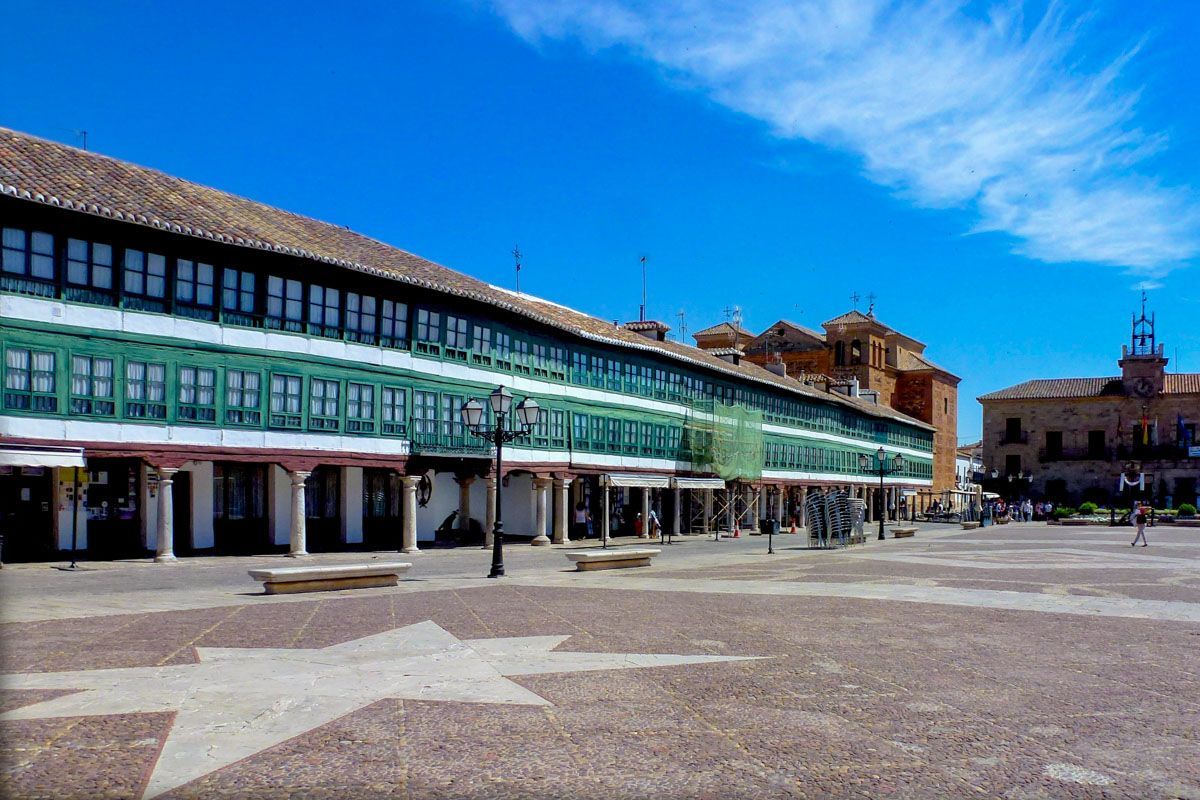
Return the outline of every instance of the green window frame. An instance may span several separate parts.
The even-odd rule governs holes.
[[[407,349],[409,345],[408,320],[408,307],[406,303],[384,299],[381,305],[380,328],[380,338],[382,346],[395,349]]]
[[[189,366],[180,366],[178,373],[178,386],[176,418],[184,421],[207,423],[215,422],[216,371],[212,368]]]
[[[610,417],[607,421],[607,448],[609,452],[617,453],[621,452],[622,433],[622,427],[621,420]]]
[[[571,355],[571,382],[578,385],[587,385],[590,381],[590,377],[588,368],[589,358],[588,354],[581,351],[574,351]]]
[[[591,418],[591,446],[593,451],[604,451],[606,446],[606,419],[599,415],[593,415]]]
[[[347,291],[345,299],[345,338],[349,341],[365,344],[376,344],[379,340],[376,334],[377,328],[377,298],[371,295]]]
[[[383,386],[381,393],[381,406],[382,432],[386,435],[406,435],[408,430],[407,395],[407,390],[401,387]]]
[[[175,306],[177,313],[187,316],[210,318],[215,307],[215,270],[212,264],[186,259],[177,259],[175,281]]]
[[[607,359],[607,379],[606,388],[612,391],[620,391],[622,388],[622,381],[621,377],[622,371],[620,362],[613,359]]]
[[[510,334],[504,331],[496,330],[494,339],[495,345],[494,349],[496,366],[502,369],[508,370],[512,370],[512,338]]]
[[[337,431],[340,426],[340,382],[335,380],[316,378],[309,378],[309,417],[308,426],[310,430],[327,431]]]
[[[114,414],[116,406],[114,396],[114,362],[113,358],[76,354],[72,354],[69,409],[72,414],[103,416],[110,416]]]
[[[586,450],[590,449],[590,421],[588,415],[576,412],[572,412],[572,447],[574,448]]]
[[[166,292],[166,268],[167,260],[165,255],[132,248],[124,248],[122,263],[122,306],[136,310],[161,311],[165,310]]]
[[[550,429],[549,434],[551,447],[560,449],[566,447],[566,437],[565,412],[561,410],[551,410],[549,413],[550,420],[549,425]],[[543,414],[543,418],[547,415]]]
[[[437,393],[417,390],[413,394],[413,436],[421,436],[432,437],[437,435],[438,404]]]
[[[53,412],[58,410],[57,391],[56,353],[25,348],[7,348],[5,356],[5,382],[4,405],[9,409]]]
[[[312,335],[331,338],[337,338],[341,336],[341,325],[340,306],[341,294],[339,289],[310,284],[309,289],[308,312],[308,333]]]
[[[445,351],[446,357],[461,361],[467,361],[470,349],[470,323],[466,318],[448,314],[445,319],[444,331]]]
[[[253,272],[227,267],[223,269],[222,284],[222,320],[230,323],[251,326],[256,325],[256,294],[257,276]]]
[[[268,423],[271,428],[300,429],[303,425],[303,408],[302,401],[303,380],[300,376],[274,373],[271,377],[270,404]]]
[[[414,336],[415,343],[414,348],[416,352],[429,355],[441,355],[441,313],[423,308],[418,308]]]
[[[514,338],[513,342],[511,362],[511,367],[514,372],[520,374],[528,375],[532,373],[531,365],[532,359],[530,353],[530,346],[529,342],[521,338]]]
[[[261,373],[253,370],[226,369],[225,419],[226,423],[235,425],[258,426],[262,423]]]
[[[461,410],[466,398],[459,395],[443,394],[441,398],[439,419],[440,423],[440,434],[443,438],[452,442],[462,441],[464,434],[464,428],[462,420]]]
[[[549,365],[550,377],[555,380],[563,381],[567,381],[568,359],[568,352],[565,347],[551,346],[549,350]]]
[[[640,423],[640,445],[641,453],[648,456],[653,454],[654,432],[654,424],[647,422]]]
[[[348,382],[346,396],[346,428],[348,432],[357,433],[373,433],[375,429],[375,386],[371,384]]]
[[[269,275],[267,279],[266,310],[266,327],[274,329],[298,332],[303,331],[303,286],[301,281]]]
[[[638,453],[639,445],[638,437],[639,431],[638,421],[626,420],[622,422],[623,435],[622,440],[624,453],[635,455]]]
[[[548,409],[543,408],[542,413],[540,413],[537,421],[533,428],[532,435],[532,440],[535,447],[544,449],[549,447],[549,423],[548,418],[550,414]]]
[[[493,340],[493,331],[489,325],[473,324],[472,334],[471,363],[490,367],[493,362],[492,354]]]
[[[126,360],[125,365],[125,400],[124,411],[126,418],[167,420],[166,364],[161,362],[151,362],[139,360]]]

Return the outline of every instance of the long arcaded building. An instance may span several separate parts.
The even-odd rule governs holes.
[[[490,529],[498,478],[503,483],[506,531],[531,541],[564,540],[579,503],[616,534],[632,534],[638,514],[654,509],[668,528],[685,533],[749,527],[767,515],[799,520],[805,493],[834,486],[877,493],[878,478],[859,470],[859,453],[904,454],[905,470],[887,478],[885,493],[931,486],[933,427],[885,406],[815,388],[759,366],[666,339],[666,326],[649,321],[618,326],[556,304],[501,289],[360,234],[110,158],[0,128],[0,324],[4,388],[0,420],[0,512],[5,560],[60,557],[73,547],[86,557],[371,549],[416,549],[438,539],[466,541]],[[504,476],[495,476],[491,449],[462,429],[460,406],[501,386],[538,400],[547,413],[529,438],[505,449]]]

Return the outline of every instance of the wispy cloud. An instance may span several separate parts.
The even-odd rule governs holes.
[[[778,137],[804,140],[858,155],[868,178],[925,207],[973,209],[978,221],[972,230],[1003,232],[1015,238],[1017,252],[1048,262],[1080,261],[1125,267],[1142,275],[1159,275],[1194,258],[1200,250],[1200,215],[1189,187],[1169,187],[1148,171],[1147,159],[1166,145],[1164,136],[1141,130],[1136,117],[1137,92],[1118,85],[1122,69],[1137,47],[1090,72],[1080,64],[1078,20],[1068,19],[1058,7],[1029,22],[1018,3],[997,8],[984,17],[971,17],[950,0],[790,0],[639,2],[632,0],[493,0],[493,6],[515,33],[531,43],[572,38],[593,49],[622,47],[663,68],[671,79],[705,93],[719,104],[767,123]]]

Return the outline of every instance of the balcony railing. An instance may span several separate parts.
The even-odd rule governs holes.
[[[466,434],[443,435],[437,432],[414,431],[411,437],[410,453],[417,454],[479,458],[489,458],[494,452],[493,447],[485,440]]]
[[[998,441],[999,445],[1020,444],[1027,444],[1029,436],[1028,431],[1021,431],[1019,432],[1006,432],[1000,435]]]

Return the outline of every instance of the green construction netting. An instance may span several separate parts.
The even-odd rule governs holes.
[[[733,406],[714,401],[695,404],[685,427],[693,465],[705,471],[711,471],[724,480],[756,480],[761,477],[763,458],[762,412],[741,406]]]

